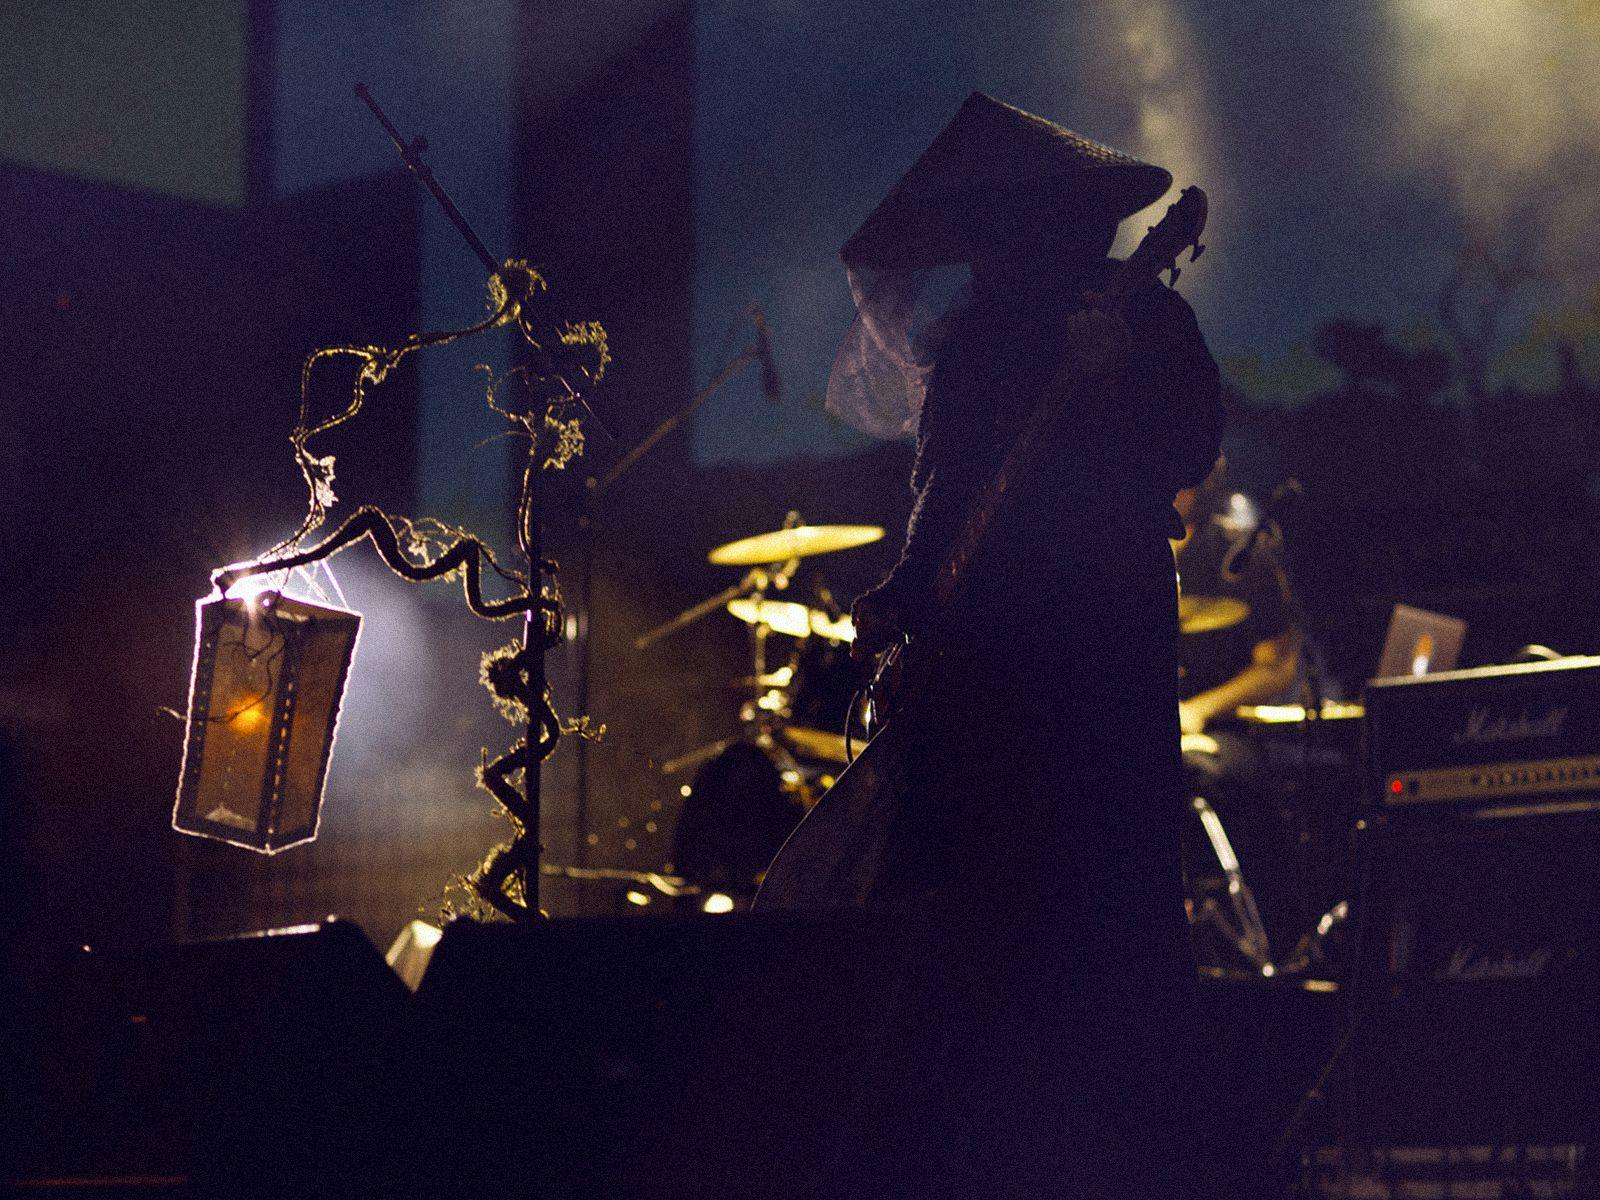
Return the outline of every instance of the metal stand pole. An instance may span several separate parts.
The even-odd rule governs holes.
[[[590,476],[584,481],[579,518],[579,590],[574,606],[577,617],[577,706],[580,713],[589,713],[593,664],[592,623],[596,544],[603,499],[613,484],[667,437],[690,419],[710,398],[745,367],[763,356],[759,338],[726,363],[714,377],[601,477]],[[577,828],[576,861],[581,868],[587,865],[589,822],[589,747],[586,739],[579,739],[575,752],[575,798],[574,815]],[[635,649],[641,649],[655,638],[634,641]],[[718,603],[741,593],[732,588]]]
[[[536,706],[528,704],[522,784],[525,806],[524,860],[522,864],[523,902],[530,915],[538,916],[542,850],[541,727]],[[542,601],[544,583],[542,563],[542,517],[543,475],[540,438],[536,435],[532,437],[521,487],[517,537],[527,565],[529,585],[536,599]],[[547,689],[544,629],[545,607],[541,601],[527,611],[524,634],[530,697],[543,697]]]
[[[593,606],[594,564],[598,531],[596,524],[598,489],[597,479],[590,475],[584,480],[579,519],[580,554],[579,573],[579,602],[576,607],[577,679],[576,695],[577,711],[586,715],[590,710],[593,651],[590,629]],[[574,821],[576,829],[575,861],[580,868],[588,866],[589,835],[589,740],[580,736],[575,747],[575,780]]]

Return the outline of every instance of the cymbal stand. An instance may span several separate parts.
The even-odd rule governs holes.
[[[585,478],[580,501],[578,564],[579,591],[575,602],[577,663],[576,700],[578,712],[589,713],[593,665],[592,621],[595,554],[603,497],[619,479],[648,455],[657,445],[691,419],[710,398],[748,365],[762,358],[765,318],[760,309],[753,307],[741,316],[750,316],[756,325],[757,338],[726,363],[709,381],[604,474]],[[586,834],[589,827],[589,740],[580,738],[575,745],[575,797],[574,822],[578,833],[575,856],[579,867],[586,866],[588,845]],[[638,650],[733,599],[741,593],[731,588],[727,593],[711,598],[671,628],[658,627],[633,643]]]
[[[731,601],[756,595],[767,586],[766,572],[761,568],[752,568],[738,583],[696,604],[634,639],[633,646],[636,650],[645,649],[680,629],[724,607]]]
[[[751,626],[753,698],[746,711],[741,711],[741,719],[758,727],[759,732],[770,735],[776,722],[788,717],[787,705],[781,696],[780,689],[768,685],[767,640],[770,634],[770,627],[766,620],[757,620]],[[799,565],[799,559],[791,559],[782,564],[772,564],[768,568],[752,570],[751,574],[759,576],[759,584],[753,595],[758,615],[763,612],[768,588],[779,591],[786,591]]]
[[[752,599],[759,618],[770,591],[783,591],[788,588],[799,566],[799,558],[749,569],[739,583],[695,605],[634,639],[635,649],[642,649],[737,599]],[[765,619],[756,619],[751,627],[752,695],[740,708],[741,724],[755,729],[757,738],[771,739],[773,733],[789,715],[782,685],[775,685],[768,670],[767,643],[771,628]],[[709,743],[661,764],[661,774],[671,775],[696,766],[718,754],[740,739],[736,735]]]

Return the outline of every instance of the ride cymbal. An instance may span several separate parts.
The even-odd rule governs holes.
[[[737,540],[717,547],[709,553],[708,560],[716,565],[751,566],[785,562],[791,559],[852,548],[872,543],[884,537],[884,528],[873,525],[801,525]]]

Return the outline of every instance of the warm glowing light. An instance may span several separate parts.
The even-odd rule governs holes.
[[[1285,723],[1303,721],[1306,717],[1307,711],[1302,705],[1259,705],[1251,707],[1249,714],[1250,718],[1263,723]]]
[[[721,914],[733,911],[734,907],[734,902],[731,896],[721,893],[713,893],[709,894],[703,904],[703,911],[712,914]]]
[[[1404,784],[1399,778],[1391,780],[1389,787],[1391,793],[1395,795],[1401,795],[1404,791]]]
[[[265,722],[267,718],[266,707],[263,699],[259,699],[235,713],[230,719],[231,723],[242,733],[252,733],[259,729]]]
[[[1258,723],[1290,723],[1304,721],[1308,715],[1307,708],[1297,704],[1282,705],[1251,705],[1239,706],[1234,712],[1242,719]],[[1360,719],[1364,714],[1364,705],[1330,700],[1324,700],[1321,712],[1321,720]]]
[[[228,596],[245,600],[253,610],[259,606],[263,597],[281,590],[285,581],[284,573],[250,575],[237,580],[229,590]]]
[[[645,893],[635,890],[629,890],[626,894],[626,898],[630,903],[641,907],[648,906],[651,902],[650,897]]]
[[[1349,910],[1348,902],[1341,901],[1319,919],[1317,926],[1317,936],[1326,937],[1337,923],[1347,919]]]
[[[681,786],[679,790],[682,797],[687,798],[692,794],[692,790],[691,786],[686,784]]]
[[[1424,632],[1419,635],[1414,647],[1411,666],[1411,673],[1414,677],[1427,674],[1434,649],[1434,639],[1430,633]]]

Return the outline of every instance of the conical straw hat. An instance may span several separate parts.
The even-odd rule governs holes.
[[[919,268],[968,261],[984,247],[985,226],[1001,217],[1012,225],[1038,208],[1040,220],[1059,220],[1070,214],[1095,215],[1119,221],[1152,203],[1171,187],[1170,173],[976,91],[841,249],[841,256],[848,265],[885,269]]]

